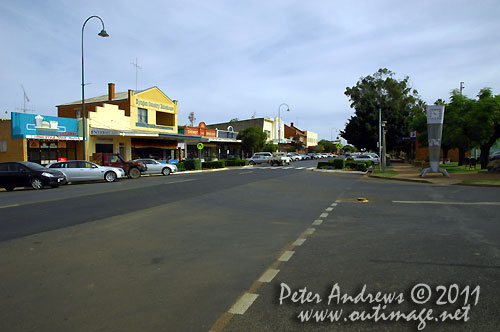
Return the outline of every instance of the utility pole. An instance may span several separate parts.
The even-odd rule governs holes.
[[[464,87],[464,84],[463,86],[464,82],[460,82],[460,93],[462,96],[462,92]]]
[[[386,136],[387,130],[385,129],[387,122],[388,121],[384,121],[382,122],[383,134],[383,147],[381,159],[382,165],[382,171],[385,172],[386,166]]]

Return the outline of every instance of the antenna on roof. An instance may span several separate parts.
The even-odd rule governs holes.
[[[21,87],[23,91],[23,112],[26,113],[26,101],[29,102],[31,101],[29,99],[24,88],[23,84],[21,84]]]
[[[137,88],[138,76],[138,69],[142,69],[143,68],[138,65],[138,60],[137,57],[134,64],[134,62],[130,63],[135,67],[136,71],[136,87],[135,91],[137,91],[138,87]]]
[[[196,119],[194,113],[195,112],[191,112],[189,115],[188,119],[190,120],[190,126],[192,127],[194,126],[194,122]]]

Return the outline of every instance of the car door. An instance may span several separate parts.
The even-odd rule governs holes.
[[[146,165],[147,169],[144,173],[145,174],[150,174],[155,173],[154,166],[151,161],[152,160],[142,159],[137,160],[141,162],[145,165]]]
[[[68,179],[68,181],[73,182],[78,181],[82,181],[82,175],[78,166],[78,161],[67,161],[69,162],[64,162],[61,169],[66,175]]]
[[[96,165],[90,162],[86,161],[80,161],[80,165],[83,169],[83,173],[84,180],[99,180],[104,178],[104,170],[100,168]]]
[[[10,163],[1,163],[0,166],[0,187],[4,187],[11,186],[12,180],[9,173],[9,169],[8,164]]]
[[[31,175],[31,170],[24,166],[18,163],[13,162],[8,164],[9,176],[11,182],[11,186],[28,186],[30,185]]]

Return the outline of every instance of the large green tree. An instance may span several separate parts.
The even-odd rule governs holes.
[[[441,145],[444,152],[444,158],[446,159],[447,150],[455,148],[459,149],[459,165],[463,164],[465,153],[473,147],[481,147],[481,153],[480,159],[482,168],[486,168],[488,161],[489,150],[500,137],[500,95],[494,96],[489,88],[484,88],[479,93],[476,99],[472,99],[460,93],[458,89],[452,91],[449,104],[444,104],[443,100],[439,100],[435,103],[445,105],[445,110],[442,139]],[[425,146],[427,145],[427,134],[426,115],[416,116],[412,123],[413,128],[419,132],[419,143]]]
[[[245,151],[253,153],[257,150],[258,151],[263,149],[267,139],[267,135],[261,128],[257,127],[248,127],[239,132],[237,139],[242,140],[242,147]]]
[[[377,150],[377,143],[379,139],[379,109],[381,109],[382,121],[387,121],[386,128],[387,132],[386,139],[388,150],[394,147],[400,138],[408,136],[410,129],[410,122],[415,115],[422,114],[424,102],[420,99],[417,90],[411,88],[408,75],[399,81],[393,72],[385,68],[371,75],[361,77],[355,86],[346,88],[345,95],[349,97],[351,104],[351,108],[355,109],[355,114],[350,119],[341,133],[341,136],[358,149]]]

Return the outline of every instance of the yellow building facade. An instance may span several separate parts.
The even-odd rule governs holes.
[[[115,85],[111,82],[108,86],[108,95],[85,99],[86,129],[86,160],[95,152],[103,152],[118,153],[126,159],[130,159],[142,157],[151,157],[157,159],[175,159],[178,148],[178,141],[182,139],[184,135],[178,135],[178,102],[171,99],[156,86],[146,90],[115,93]],[[62,117],[81,117],[81,101],[58,106],[58,115]]]

